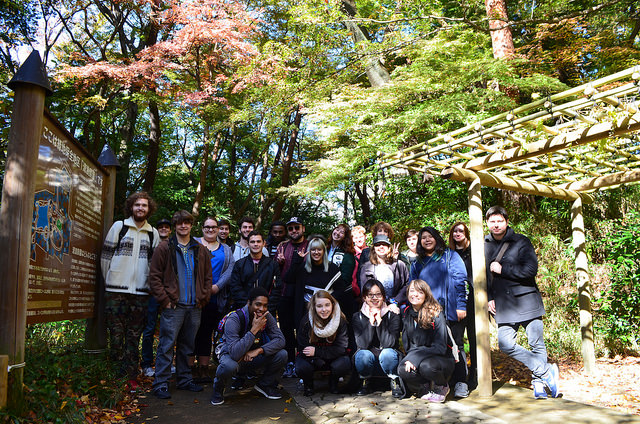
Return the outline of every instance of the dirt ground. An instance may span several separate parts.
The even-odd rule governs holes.
[[[613,358],[597,358],[597,369],[594,375],[587,375],[581,363],[573,361],[559,361],[560,375],[560,388],[564,398],[571,400],[613,409],[624,413],[640,415],[640,357],[617,357]],[[524,387],[531,387],[530,375],[527,369],[521,364],[498,351],[492,351],[492,358],[494,377],[512,384]]]

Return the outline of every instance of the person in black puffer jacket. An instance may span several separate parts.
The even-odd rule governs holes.
[[[406,351],[406,356],[402,359],[398,368],[398,373],[407,386],[407,392],[423,396],[420,398],[432,402],[444,402],[449,390],[448,381],[454,369],[455,361],[452,351],[448,344],[449,340],[446,322],[441,306],[433,296],[427,283],[422,280],[412,280],[408,289],[408,300],[410,304],[404,311],[403,318],[403,346]]]

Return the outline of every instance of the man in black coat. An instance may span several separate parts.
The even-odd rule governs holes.
[[[545,313],[541,295],[535,280],[538,264],[536,253],[530,241],[526,236],[515,233],[509,225],[507,211],[499,206],[493,206],[486,213],[487,225],[491,234],[485,236],[485,257],[487,265],[487,276],[489,301],[488,306],[498,325],[498,337],[500,349],[529,368],[533,376],[532,382],[535,396],[539,400],[547,397],[545,385],[552,397],[560,396],[558,387],[559,373],[557,365],[548,363],[546,347],[544,342],[542,317]],[[530,351],[516,343],[517,333],[521,325],[526,330]]]
[[[265,255],[263,251],[265,244],[264,238],[260,232],[253,230],[248,236],[248,245],[250,254],[236,261],[232,273],[229,285],[234,309],[239,309],[246,305],[249,295],[250,290],[255,287],[263,287],[267,292],[269,296],[269,311],[275,318],[276,312],[276,306],[280,299],[282,287],[279,265],[269,257]]]

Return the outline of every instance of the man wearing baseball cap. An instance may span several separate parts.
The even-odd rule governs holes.
[[[286,343],[285,347],[288,355],[288,362],[285,368],[284,377],[295,377],[295,369],[294,365],[296,340],[295,335],[295,320],[294,318],[295,304],[294,296],[295,292],[295,277],[292,266],[294,260],[300,260],[299,252],[306,252],[308,241],[305,237],[305,228],[301,218],[293,216],[289,220],[286,226],[289,238],[289,240],[280,244],[277,251],[276,261],[278,262],[281,268],[281,275],[283,283],[282,295],[277,309],[280,326],[285,338]]]

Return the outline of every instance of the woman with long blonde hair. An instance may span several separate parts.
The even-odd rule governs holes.
[[[446,323],[441,306],[433,296],[429,285],[423,280],[416,279],[410,282],[408,289],[408,301],[410,305],[404,310],[402,339],[406,355],[402,360],[398,368],[398,374],[403,379],[408,393],[415,393],[423,399],[432,402],[443,402],[449,392],[448,381],[453,371],[455,363],[452,351],[448,344],[449,337]]]
[[[318,370],[330,370],[329,385],[330,393],[338,393],[338,381],[340,377],[345,377],[351,372],[351,363],[347,354],[348,337],[347,322],[336,299],[325,290],[319,290],[314,293],[308,304],[308,312],[302,320],[297,332],[298,352],[295,364],[296,375],[302,379],[304,384],[304,396],[310,396],[314,394],[314,388],[313,373]]]

